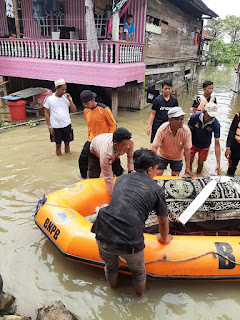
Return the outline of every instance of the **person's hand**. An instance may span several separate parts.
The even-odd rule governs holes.
[[[220,164],[219,163],[216,167],[216,170],[215,168],[217,175],[219,175],[220,177],[221,173]]]
[[[146,131],[148,136],[149,136],[151,131],[150,128],[147,127],[147,131]]]
[[[69,93],[66,93],[65,96],[70,103],[71,101],[71,97]]]
[[[228,160],[230,158],[231,154],[231,152],[230,148],[227,148],[225,152],[225,156]]]
[[[50,128],[49,131],[50,134],[54,135],[54,129],[52,128]]]
[[[166,239],[163,239],[160,233],[157,235],[157,239],[160,243],[165,244],[171,243],[170,242],[173,238],[173,236],[169,234],[168,235]]]
[[[185,171],[185,175],[187,175],[191,177],[192,178],[194,178],[194,176],[190,168],[186,168]]]

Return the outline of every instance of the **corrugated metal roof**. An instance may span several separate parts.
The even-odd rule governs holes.
[[[219,16],[213,11],[207,7],[203,1],[199,0],[167,0],[171,3],[188,14],[193,16],[197,18],[201,18],[203,14],[211,17],[214,18]]]

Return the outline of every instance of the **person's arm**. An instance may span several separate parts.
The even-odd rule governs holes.
[[[215,139],[215,154],[217,163],[216,170],[217,174],[219,175],[221,174],[220,165],[220,142],[218,138],[216,141]]]
[[[131,144],[130,147],[127,152],[128,168],[128,172],[132,172],[134,169],[133,158],[134,148],[134,144],[133,140],[131,140]]]
[[[152,145],[152,151],[156,154],[157,154],[157,150],[158,148],[156,146]]]
[[[100,165],[102,174],[107,188],[108,193],[111,195],[113,191],[114,184],[113,177],[112,164],[109,164],[109,158],[107,154],[103,151],[100,154]]]
[[[110,109],[110,107],[109,109],[108,107],[104,109],[104,116],[109,127],[109,133],[113,133],[116,129],[117,125],[116,127],[116,122]]]
[[[147,127],[147,135],[150,135],[152,123],[153,123],[156,113],[156,111],[154,110],[152,110],[150,115]]]
[[[54,135],[54,130],[51,126],[50,121],[50,111],[49,109],[45,107],[44,109],[45,117],[46,122],[50,133],[53,135]]]
[[[185,175],[189,175],[192,178],[194,178],[194,176],[190,168],[190,157],[191,151],[190,149],[186,149],[184,150],[185,162],[185,166],[186,164],[185,171]]]
[[[194,99],[192,107],[192,114],[195,114],[197,111],[198,107],[200,103],[199,99],[201,98],[198,96]]]
[[[133,31],[130,35],[130,41],[133,42]]]
[[[184,145],[184,149],[185,165],[185,174],[189,175],[192,179],[194,177],[192,172],[190,168],[190,163],[191,149],[192,145],[191,138],[191,132],[189,128],[187,128],[187,132],[186,141]]]
[[[66,93],[65,96],[67,100],[68,100],[70,104],[70,108],[72,112],[76,112],[77,111],[76,107],[71,98],[70,94]]]
[[[158,241],[163,244],[168,244],[173,238],[173,236],[169,234],[169,227],[168,216],[166,216],[162,217],[158,216],[159,226],[159,233],[157,237]]]
[[[239,120],[238,121],[238,117],[237,113],[234,117],[234,118],[230,127],[228,135],[226,144],[226,148],[225,155],[227,159],[231,156],[231,152],[230,148],[232,144],[232,142],[234,139],[234,138],[238,124]]]

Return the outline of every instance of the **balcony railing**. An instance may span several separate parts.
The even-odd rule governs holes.
[[[56,60],[67,61],[73,61],[118,64],[138,63],[144,61],[144,45],[140,44],[120,42],[102,41],[99,42],[99,51],[87,51],[87,41],[49,40],[15,39],[0,39],[0,56],[15,57]]]

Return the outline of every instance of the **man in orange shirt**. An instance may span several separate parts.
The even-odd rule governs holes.
[[[80,99],[84,107],[85,107],[84,112],[84,116],[87,124],[88,130],[88,140],[84,145],[81,153],[79,159],[79,168],[82,178],[87,178],[88,166],[88,157],[90,150],[90,143],[93,138],[98,135],[104,133],[113,133],[116,129],[116,123],[114,118],[109,107],[104,104],[96,102],[95,99],[97,95],[93,92],[89,90],[83,90],[80,95]]]
[[[152,149],[159,157],[159,162],[158,166],[157,175],[162,175],[169,163],[172,171],[172,176],[179,176],[180,172],[182,168],[182,164],[183,156],[185,156],[185,160],[186,164],[185,174],[187,174],[191,177],[193,177],[190,167],[190,151],[192,146],[191,139],[191,132],[189,128],[184,124],[184,113],[181,107],[172,107],[168,112],[169,122],[166,122],[160,126],[156,134],[152,145]]]

